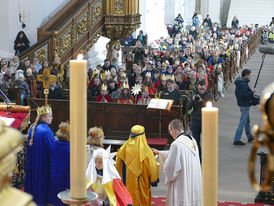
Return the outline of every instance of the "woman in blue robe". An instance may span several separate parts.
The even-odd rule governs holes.
[[[61,122],[60,126],[59,124],[59,129],[56,133],[58,140],[52,144],[51,143],[50,150],[50,170],[49,189],[50,187],[49,196],[49,201],[48,203],[54,206],[61,206],[66,205],[58,198],[57,194],[61,192],[67,190],[65,189],[70,189],[70,149],[69,145],[70,131],[70,127],[69,123],[65,122]]]
[[[48,205],[49,187],[49,178],[50,152],[49,152],[51,144],[52,144],[56,141],[53,133],[49,126],[52,121],[52,112],[50,106],[43,106],[37,109],[37,117],[34,124],[30,128],[27,135],[27,143],[26,166],[26,175],[25,180],[24,191],[32,195],[35,203],[40,206]]]

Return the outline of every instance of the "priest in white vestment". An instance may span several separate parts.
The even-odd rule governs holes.
[[[166,206],[202,206],[202,177],[200,161],[199,157],[199,153],[197,144],[194,138],[184,132],[183,127],[183,123],[179,120],[175,119],[169,123],[169,134],[176,140],[172,143],[169,151],[159,151],[155,149],[151,149],[154,153],[159,155],[159,160],[161,169],[163,169],[165,176],[165,182],[168,186],[168,190]]]

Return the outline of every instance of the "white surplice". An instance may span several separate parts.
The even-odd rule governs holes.
[[[160,165],[164,172],[165,176],[165,182],[168,186],[167,203],[166,205],[171,206],[202,206],[202,177],[200,161],[199,157],[199,153],[197,144],[194,138],[191,139],[185,135],[181,135],[172,143],[169,151],[159,151],[159,159]]]

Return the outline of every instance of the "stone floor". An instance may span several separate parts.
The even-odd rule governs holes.
[[[233,146],[232,144],[235,132],[240,116],[240,112],[236,103],[236,99],[234,95],[235,86],[232,82],[225,91],[225,97],[218,100],[215,104],[219,109],[219,163],[218,192],[218,200],[223,201],[248,202],[253,202],[257,193],[251,186],[249,179],[247,167],[252,143],[248,143],[244,146]],[[263,89],[268,85],[274,81],[274,60],[273,56],[267,55],[265,60],[257,86],[256,91],[257,94],[261,95]],[[251,69],[252,75],[249,85],[253,87],[260,67],[262,54],[257,51],[243,67]],[[160,174],[160,183],[158,187],[152,189],[152,195],[165,196],[168,188],[164,185],[164,176],[162,172]],[[260,111],[258,107],[252,107],[250,111],[251,125],[257,124],[260,125],[262,120]],[[258,160],[255,165],[257,174],[259,177],[259,172],[260,166]],[[243,134],[242,141],[247,142],[246,134]]]

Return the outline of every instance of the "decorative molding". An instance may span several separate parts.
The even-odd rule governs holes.
[[[124,2],[126,1],[122,0],[114,0],[114,11],[113,15],[124,15],[124,10],[125,4]]]
[[[104,28],[104,35],[112,40],[118,40],[131,34],[141,25],[139,24],[135,24],[137,25],[106,25]]]
[[[42,61],[48,60],[48,51],[49,53],[48,48],[48,43],[44,45],[35,51],[34,52],[34,57],[38,58],[39,63],[40,62],[44,62]]]
[[[102,1],[99,1],[94,5],[92,11],[93,9],[93,20],[92,24],[95,24],[103,15],[103,5]]]
[[[76,26],[77,24],[77,33],[76,37],[77,41],[88,31],[88,23],[87,25],[88,18],[88,14],[86,13],[77,21]]]
[[[60,44],[60,49],[56,48],[60,51],[60,57],[71,47],[72,37],[73,35],[71,30],[67,31],[60,39],[61,45]]]

